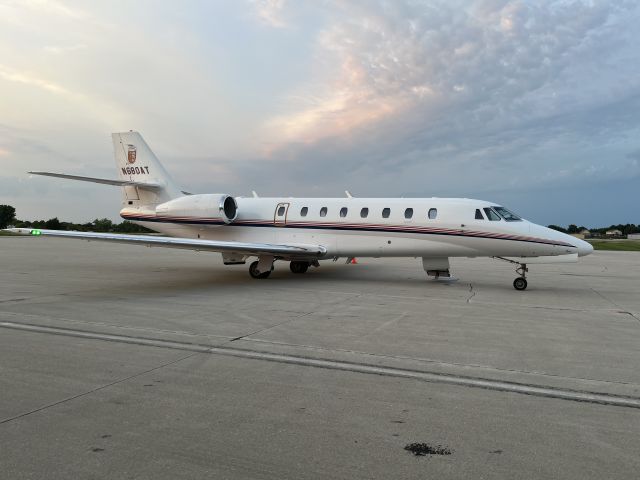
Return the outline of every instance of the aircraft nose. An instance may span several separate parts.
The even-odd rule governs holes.
[[[578,252],[578,256],[580,257],[588,255],[592,253],[594,249],[592,245],[591,244],[587,242],[582,240],[578,240],[578,244],[577,246]]]

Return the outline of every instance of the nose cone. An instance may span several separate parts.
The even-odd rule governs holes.
[[[555,230],[532,224],[530,228],[532,234],[545,238],[562,242],[566,245],[574,247],[562,253],[577,253],[579,257],[583,257],[592,253],[594,249],[590,243],[567,234],[559,232]]]
[[[594,249],[593,246],[589,243],[585,241],[578,239],[576,239],[576,244],[578,251],[578,256],[580,257],[588,255],[592,253]]]

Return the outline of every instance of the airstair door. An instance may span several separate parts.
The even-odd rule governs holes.
[[[282,226],[286,225],[286,221],[287,217],[288,209],[290,205],[289,203],[279,203],[276,207],[274,214],[274,226]]]

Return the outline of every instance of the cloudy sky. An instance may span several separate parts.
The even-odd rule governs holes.
[[[535,222],[594,226],[640,222],[640,8],[637,1],[375,0],[309,0],[123,1],[0,0],[0,203],[14,204],[21,219],[51,218],[85,221],[98,217],[118,218],[119,192],[111,187],[27,176],[26,170],[43,170],[116,179],[110,132],[138,129],[181,186],[191,191],[251,195],[341,196],[346,188],[357,196],[444,196],[479,198],[502,203]]]

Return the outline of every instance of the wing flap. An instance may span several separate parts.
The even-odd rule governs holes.
[[[192,239],[150,235],[138,235],[69,231],[30,229],[32,228],[13,228],[6,231],[23,235],[38,236],[46,236],[81,239],[81,240],[133,244],[151,247],[158,247],[184,249],[198,251],[225,252],[234,252],[249,255],[271,255],[301,258],[320,258],[326,254],[326,248],[320,245],[292,244],[273,244],[233,242],[199,239]]]
[[[38,172],[32,171],[28,174],[75,180],[96,183],[117,186],[134,186],[151,189],[158,189],[163,186],[159,184],[150,182],[139,182],[123,180],[102,179],[100,178],[88,177],[46,172]]]

